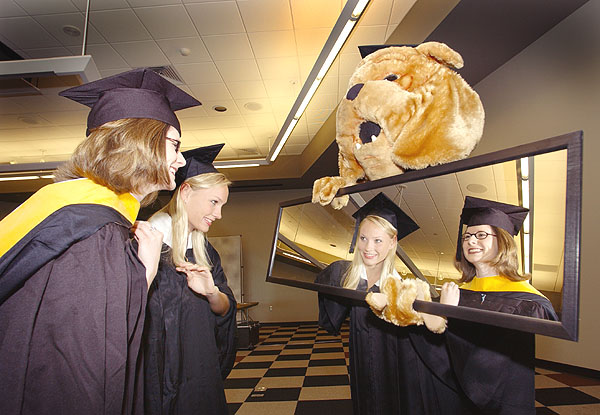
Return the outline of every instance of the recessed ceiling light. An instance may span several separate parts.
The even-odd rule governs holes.
[[[250,111],[257,111],[261,109],[262,109],[262,104],[261,104],[257,102],[246,102],[248,103],[244,104],[244,108],[245,108]]]
[[[466,186],[467,190],[474,193],[484,193],[488,190],[486,186],[479,184],[470,184]]]
[[[74,37],[79,37],[81,34],[81,32],[79,28],[75,26],[71,25],[66,25],[62,27],[63,34],[64,33],[69,36]]]
[[[227,111],[227,108],[225,106],[221,106],[217,105],[218,106],[214,106],[213,109],[214,110],[218,112],[223,112]]]

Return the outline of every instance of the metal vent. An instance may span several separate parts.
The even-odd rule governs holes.
[[[185,83],[177,72],[175,68],[169,65],[165,65],[167,66],[150,67],[151,70],[167,79],[175,84],[183,84]]]

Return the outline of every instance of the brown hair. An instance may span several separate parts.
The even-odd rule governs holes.
[[[169,125],[163,122],[152,119],[138,119],[129,118],[108,122],[91,130],[90,135],[76,148],[69,161],[59,167],[55,173],[55,182],[85,177],[119,194],[130,192],[140,194],[148,185],[158,185],[167,189],[170,184],[169,172],[165,162],[166,158],[165,139]],[[142,207],[149,204],[155,199],[157,191],[146,196],[142,202]]]
[[[519,266],[517,252],[516,244],[511,234],[504,230],[495,226],[491,226],[492,232],[496,235],[498,248],[498,254],[488,263],[497,270],[498,274],[504,276],[513,281],[519,281],[528,280],[527,276],[522,276],[518,271]],[[476,275],[476,270],[474,266],[465,259],[462,244],[462,238],[459,243],[461,244],[460,251],[461,253],[460,260],[455,260],[455,267],[462,272],[462,276],[458,283],[463,283],[471,281]]]

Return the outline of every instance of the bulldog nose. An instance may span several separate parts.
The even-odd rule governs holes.
[[[354,85],[349,89],[345,98],[351,101],[355,99],[358,95],[359,91],[361,90],[364,85],[363,83],[359,83]]]
[[[359,130],[359,136],[363,144],[369,143],[373,141],[372,136],[377,137],[381,131],[381,127],[376,123],[369,121],[361,123]]]

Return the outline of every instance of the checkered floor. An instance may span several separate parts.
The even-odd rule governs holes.
[[[260,329],[260,343],[254,350],[238,350],[235,367],[225,382],[225,391],[231,415],[318,415],[322,414],[352,415],[348,370],[348,326],[342,328],[340,336],[332,336],[315,324],[263,325]],[[536,414],[600,414],[600,380],[536,368]]]

